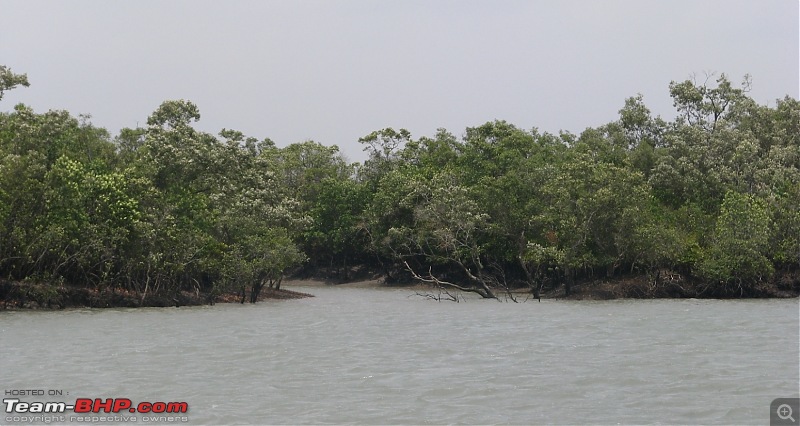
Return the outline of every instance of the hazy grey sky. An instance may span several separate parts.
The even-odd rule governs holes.
[[[52,108],[92,114],[92,122],[116,134],[120,128],[143,125],[148,115],[165,99],[189,99],[199,106],[202,117],[196,128],[216,134],[224,126],[258,138],[270,137],[281,146],[309,139],[328,145],[336,144],[354,161],[365,158],[356,139],[383,127],[408,128],[415,137],[432,135],[441,126],[460,136],[465,128],[502,118],[522,128],[556,132],[561,129],[576,132],[614,120],[625,99],[640,92],[653,112],[670,118],[673,110],[667,87],[671,80],[684,80],[694,73],[703,80],[706,72],[726,73],[735,83],[750,72],[754,82],[751,94],[759,103],[772,103],[786,95],[798,98],[798,0],[542,1],[527,0],[385,1],[60,1],[0,0],[0,63],[27,74],[32,87],[8,91],[0,106],[6,112],[22,101],[41,113]]]

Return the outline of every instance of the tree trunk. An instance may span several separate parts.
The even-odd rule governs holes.
[[[544,278],[541,274],[537,274],[536,283],[534,288],[533,289],[533,294],[537,301],[541,302],[541,291],[543,287],[544,282]]]
[[[482,291],[477,292],[484,298],[488,298],[497,299],[497,297],[485,282],[486,281],[480,280],[479,283],[481,286]]]
[[[250,299],[250,303],[256,303],[261,292],[265,284],[264,281],[259,281],[255,283],[254,283],[251,288]]]
[[[534,275],[530,271],[527,264],[523,260],[521,254],[517,258],[526,276],[526,280],[529,287],[534,297],[540,302],[541,300],[541,290],[543,286],[544,279],[539,271]]]

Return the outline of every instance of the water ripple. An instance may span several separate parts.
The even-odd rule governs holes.
[[[587,302],[548,301],[505,305],[469,298],[466,303],[438,303],[410,296],[407,290],[386,290],[313,288],[316,298],[258,304],[169,309],[123,309],[44,312],[0,312],[0,380],[6,389],[64,389],[70,397],[125,397],[137,401],[188,401],[192,424],[465,424],[766,423],[767,408],[773,398],[798,394],[798,300],[726,301],[674,300]]]

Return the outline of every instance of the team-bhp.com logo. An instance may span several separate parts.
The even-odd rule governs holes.
[[[18,421],[15,417],[20,417],[19,421],[46,421],[45,415],[50,416],[66,413],[70,411],[79,415],[73,416],[64,416],[59,419],[50,418],[57,421],[89,421],[93,422],[112,421],[189,421],[186,417],[174,417],[188,412],[188,402],[139,402],[135,404],[129,398],[109,398],[103,399],[77,398],[74,404],[63,402],[22,401],[17,398],[4,398],[3,402],[7,421]],[[116,416],[97,416],[101,413],[118,415],[127,413],[155,415],[157,416],[144,416],[140,419],[132,416],[117,419]]]

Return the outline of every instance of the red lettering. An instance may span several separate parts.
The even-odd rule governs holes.
[[[186,402],[172,402],[168,404],[167,403],[167,408],[166,412],[175,413],[186,413],[188,410],[188,403]]]
[[[126,398],[112,399],[114,398],[100,399],[77,398],[73,409],[75,413],[87,413],[112,412],[117,413],[126,410],[131,412],[148,413],[186,413],[189,405],[185,402],[144,402],[138,403],[135,407],[130,399]]]
[[[85,398],[78,398],[75,403],[74,408],[74,412],[79,413],[86,413],[92,411],[92,400]]]
[[[100,412],[101,408],[105,413],[111,412],[114,404],[114,400],[110,398],[107,398],[104,403],[101,399],[94,399],[94,405],[92,409],[93,412],[96,413]]]
[[[131,400],[126,398],[115,399],[112,410],[115,414],[116,413],[120,412],[121,410],[130,408],[132,405]]]

